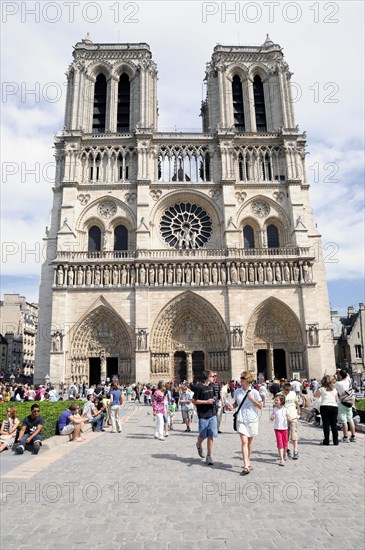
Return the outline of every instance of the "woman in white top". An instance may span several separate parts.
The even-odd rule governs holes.
[[[320,413],[322,418],[322,422],[324,435],[324,439],[321,444],[328,446],[329,442],[330,428],[332,433],[333,444],[337,446],[339,443],[338,437],[337,418],[338,411],[337,394],[335,387],[335,378],[332,376],[326,375],[322,378],[321,387],[313,395],[320,398]]]
[[[19,420],[16,414],[16,409],[13,407],[8,407],[7,412],[7,419],[3,420],[0,429],[0,453],[6,449],[11,449],[16,439],[17,429],[19,425]]]
[[[258,426],[260,411],[262,408],[262,400],[258,391],[253,388],[251,384],[253,380],[253,374],[247,370],[241,373],[240,381],[241,387],[236,390],[234,394],[234,403],[226,407],[231,410],[239,406],[244,399],[246,399],[239,411],[237,419],[238,432],[240,436],[241,440],[242,453],[244,466],[241,475],[247,475],[253,469],[250,464],[250,459],[252,450],[253,438],[258,432]]]

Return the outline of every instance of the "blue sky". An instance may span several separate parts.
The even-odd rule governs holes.
[[[42,240],[52,206],[53,156],[53,137],[63,126],[66,78],[64,74],[72,58],[72,47],[89,32],[94,42],[148,42],[158,69],[159,128],[201,128],[199,114],[205,66],[216,44],[258,45],[263,43],[267,34],[283,47],[286,60],[294,74],[292,78],[297,94],[295,109],[297,122],[308,138],[307,171],[315,220],[322,235],[331,306],[343,312],[347,306],[363,302],[364,232],[363,120],[364,6],[362,2],[285,2],[277,3],[241,2],[85,2],[81,0],[72,12],[65,2],[2,2],[1,66],[3,86],[1,122],[2,146],[1,227],[2,249],[1,272],[1,292],[15,292],[25,295],[29,301],[37,301],[40,270],[43,259]],[[239,4],[234,14],[224,13],[224,9],[234,9]]]

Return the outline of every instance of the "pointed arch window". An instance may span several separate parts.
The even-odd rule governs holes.
[[[246,156],[243,156],[241,152],[238,158],[239,176],[239,180],[242,181],[249,181],[250,179],[250,169],[249,162]]]
[[[114,233],[114,251],[128,250],[128,230],[124,225],[120,225],[115,228]]]
[[[253,86],[254,102],[255,107],[256,127],[257,131],[266,132],[267,130],[266,114],[265,105],[264,90],[262,81],[259,75],[254,76]]]
[[[107,83],[105,75],[101,73],[97,76],[95,84],[94,95],[93,121],[93,125],[92,129],[94,133],[101,133],[105,132],[106,112]]]
[[[99,227],[94,225],[89,229],[88,236],[88,252],[97,252],[101,250],[101,231]]]
[[[264,181],[272,181],[272,172],[270,158],[268,154],[267,154],[262,157],[261,165],[262,177],[263,182]]]
[[[268,248],[279,248],[280,244],[279,239],[279,233],[278,229],[275,225],[271,224],[267,227],[267,238]]]
[[[234,122],[235,128],[239,131],[245,131],[244,108],[242,87],[242,83],[240,78],[237,74],[233,77],[232,84],[233,110]]]
[[[130,82],[129,78],[127,74],[123,73],[120,77],[118,85],[118,98],[117,121],[117,132],[128,132],[130,129]]]
[[[253,228],[249,225],[246,225],[243,230],[244,244],[244,248],[247,249],[252,249],[255,247],[254,236],[254,232]]]

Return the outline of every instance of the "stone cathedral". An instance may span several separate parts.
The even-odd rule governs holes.
[[[291,73],[279,46],[268,37],[262,46],[216,46],[206,68],[206,97],[201,106],[201,132],[158,132],[157,68],[147,43],[95,44],[88,37],[76,44],[68,74],[64,130],[55,139],[56,175],[51,223],[45,234],[47,257],[42,269],[35,382],[42,382],[48,373],[53,384],[85,381],[91,384],[118,376],[121,382],[169,380],[196,380],[204,369],[216,369],[221,380],[237,379],[243,368],[253,371],[258,379],[275,377],[318,377],[335,369],[328,297],[320,236],[313,219],[305,170],[306,138],[295,123],[290,84]]]

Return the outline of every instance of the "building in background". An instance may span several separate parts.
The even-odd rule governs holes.
[[[4,378],[7,366],[7,354],[8,344],[6,339],[0,334],[0,379]]]
[[[365,372],[364,365],[365,318],[365,307],[363,303],[360,303],[357,312],[353,306],[347,307],[347,316],[340,316],[338,311],[331,311],[331,317],[334,330],[335,352],[336,367],[341,369],[343,368],[349,371],[354,379],[359,383],[364,377]]]
[[[4,294],[4,299],[0,303],[0,327],[1,333],[7,344],[6,349],[6,359],[4,363],[4,372],[5,376],[13,374],[17,377],[23,376],[28,377],[32,377],[34,373],[36,341],[38,322],[38,305],[36,304],[27,302],[25,297],[18,294]]]
[[[67,76],[68,80],[64,131],[55,139],[56,175],[51,225],[46,232],[47,261],[43,264],[40,291],[40,337],[37,352],[36,381],[42,382],[49,373],[52,382],[86,381],[93,383],[118,375],[122,382],[197,379],[204,369],[216,369],[221,380],[237,379],[244,368],[261,377],[318,377],[334,369],[333,339],[320,235],[313,219],[305,170],[306,138],[295,122],[290,84],[291,74],[280,47],[268,38],[261,46],[216,46],[206,69],[207,96],[201,107],[202,130],[163,132],[158,131],[157,70],[148,44],[94,44],[89,37],[76,44]]]

